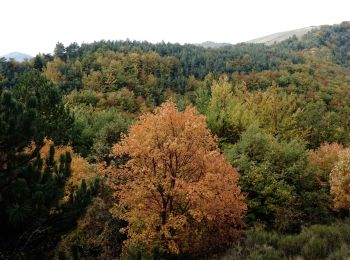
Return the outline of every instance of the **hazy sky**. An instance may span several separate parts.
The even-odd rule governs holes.
[[[35,56],[38,52],[47,53],[53,51],[56,42],[60,41],[66,45],[74,41],[80,43],[104,39],[117,40],[128,38],[132,40],[146,40],[152,42],[160,42],[199,43],[207,40],[221,42],[237,43],[278,32],[315,25],[340,23],[341,21],[350,20],[350,0],[317,1],[313,0],[210,0],[127,0],[123,1],[113,0],[0,0],[0,28],[1,32],[0,45],[0,55],[15,51],[24,52]]]

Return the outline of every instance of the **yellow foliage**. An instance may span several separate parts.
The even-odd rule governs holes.
[[[61,72],[66,64],[59,58],[55,57],[53,61],[47,63],[47,65],[43,72],[46,77],[54,83],[57,84],[63,83],[66,79],[64,75]]]
[[[339,209],[343,208],[346,209],[350,209],[350,149],[346,149],[341,151],[339,155],[339,160],[334,167],[331,172],[330,177],[331,192],[334,197],[334,204],[335,208]]]
[[[71,146],[55,146],[55,150],[54,161],[58,162],[61,155],[67,152],[71,153],[72,158],[71,167],[71,174],[65,184],[64,191],[65,195],[63,200],[66,201],[69,197],[69,196],[73,191],[75,187],[79,186],[83,179],[88,180],[97,176],[92,166],[82,157],[78,154],[76,154]],[[43,161],[45,167],[45,162],[49,155],[50,147],[54,142],[49,139],[45,139],[43,147],[40,150],[40,155]]]

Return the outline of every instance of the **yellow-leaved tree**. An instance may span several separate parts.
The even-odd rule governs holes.
[[[126,163],[122,166],[108,169],[110,176],[114,177],[117,201],[112,211],[115,216],[127,221],[128,225],[123,231],[128,235],[124,245],[124,252],[133,252],[137,251],[149,254],[155,250],[173,255],[186,254],[197,254],[224,247],[229,245],[240,237],[244,224],[242,218],[246,210],[246,205],[238,184],[238,172],[229,164],[221,153],[205,122],[205,117],[201,115],[192,107],[188,107],[181,113],[171,101],[167,101],[153,112],[141,116],[139,121],[130,128],[127,135],[122,136],[121,142],[113,147],[114,156],[126,159]]]

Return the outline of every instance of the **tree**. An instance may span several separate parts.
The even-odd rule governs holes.
[[[330,177],[331,192],[334,197],[334,207],[338,209],[350,209],[350,149],[346,149],[339,153],[339,160],[334,167],[331,172]]]
[[[78,57],[80,48],[78,44],[75,42],[72,43],[65,48],[67,58],[70,59],[76,59]],[[56,47],[57,49],[57,44]]]
[[[339,160],[339,155],[344,151],[344,147],[340,144],[336,143],[329,144],[324,142],[317,150],[308,152],[309,165],[313,168],[316,173],[319,182],[324,186],[329,187],[329,176],[332,170]]]
[[[34,57],[33,62],[33,68],[38,70],[41,71],[42,71],[43,66],[44,68],[44,63],[43,59],[44,61],[43,55],[39,54],[38,54]]]
[[[264,132],[253,124],[243,133],[240,140],[236,144],[226,147],[226,154],[230,161],[236,166],[238,171],[241,175],[240,180],[242,191],[247,193],[247,203],[249,207],[246,220],[251,224],[258,222],[263,223],[280,231],[295,231],[299,229],[302,222],[319,222],[323,220],[327,217],[327,209],[324,208],[324,202],[327,198],[316,179],[315,173],[308,169],[306,153],[305,148],[303,144],[295,140],[289,142],[283,141],[279,142],[276,138],[271,135]]]
[[[132,126],[127,135],[123,136],[121,142],[113,147],[113,154],[117,157],[127,158],[127,162],[121,168],[111,168],[109,173],[117,179],[115,183],[116,195],[119,202],[113,208],[114,215],[128,222],[128,226],[123,230],[129,236],[125,243],[125,250],[144,250],[149,253],[153,250],[157,250],[176,255],[187,253],[201,253],[227,246],[240,236],[243,225],[242,217],[246,209],[240,189],[237,184],[238,180],[238,175],[234,168],[225,160],[205,123],[205,117],[198,114],[193,107],[187,107],[184,112],[179,112],[172,102],[168,101],[151,113],[140,116],[140,121]]]
[[[32,138],[37,144],[42,141],[45,136],[54,140],[56,144],[61,143],[66,143],[71,140],[74,128],[74,120],[69,111],[65,106],[62,99],[62,94],[59,89],[38,72],[36,70],[23,74],[20,78],[18,83],[13,90],[14,95],[18,100],[24,104],[27,109],[31,108],[36,114],[36,118],[31,122],[34,126],[38,134]]]
[[[206,113],[207,115],[207,122],[210,129],[221,138],[221,140],[232,142],[232,143],[238,140],[242,132],[252,123],[257,120],[247,106],[242,93],[233,94],[232,87],[225,76],[218,81],[214,81],[211,90],[211,96]]]
[[[63,60],[65,60],[67,55],[66,50],[66,49],[63,43],[59,42],[57,42],[54,50],[54,56],[59,58]]]
[[[47,162],[51,160],[52,161],[60,162],[62,160],[62,156],[67,156],[69,153],[69,172],[69,177],[66,181],[64,187],[64,195],[61,199],[61,203],[65,203],[74,196],[74,191],[80,186],[82,181],[85,180],[91,183],[96,177],[96,175],[88,161],[75,152],[71,146],[65,145],[56,146],[54,154],[52,159],[49,158],[50,152],[50,148],[54,146],[54,142],[49,139],[44,139],[43,146],[40,150],[40,158],[44,161],[43,166],[46,167]]]
[[[9,174],[6,172],[11,172],[16,166],[17,161],[15,160],[16,154],[22,150],[31,140],[36,133],[36,128],[33,123],[37,115],[34,107],[37,99],[30,97],[28,98],[30,102],[27,108],[22,103],[18,101],[10,91],[6,90],[0,94],[0,171],[1,175],[4,179],[9,178]],[[0,182],[0,188],[1,186],[1,180]]]
[[[64,151],[55,153],[54,145],[46,145],[46,152],[41,151],[44,136],[55,139],[59,145],[70,141],[70,134],[74,121],[65,108],[62,101],[62,97],[57,88],[50,83],[36,70],[21,76],[16,86],[8,90],[1,91],[0,101],[0,221],[3,227],[0,233],[0,251],[9,250],[14,253],[12,258],[22,250],[26,253],[32,249],[38,254],[43,244],[51,242],[34,236],[38,233],[46,232],[58,214],[66,214],[67,211],[71,210],[70,218],[61,218],[74,223],[74,218],[78,213],[75,201],[74,194],[80,190],[78,181],[73,181],[82,177],[77,175],[85,173],[88,165],[81,157],[72,157],[72,149],[66,147]],[[89,183],[86,193],[92,194]],[[74,197],[66,203],[72,192]],[[29,145],[35,142],[35,146]],[[74,187],[70,190],[69,185]],[[84,200],[85,206],[88,201]],[[72,165],[74,174],[72,175]],[[67,198],[64,197],[66,191]]]
[[[296,99],[296,95],[287,95],[289,94],[274,83],[265,92],[259,91],[251,94],[247,101],[249,104],[248,109],[253,111],[256,115],[260,123],[260,126],[265,129],[271,134],[283,140],[297,139],[301,140],[305,137],[306,133],[299,129],[297,123],[297,118],[302,111],[297,105]]]
[[[95,259],[118,259],[122,248],[122,243],[125,238],[119,231],[121,227],[125,226],[125,222],[116,220],[111,214],[110,209],[113,205],[114,199],[109,191],[108,187],[103,187],[104,192],[96,198],[94,198],[90,206],[88,207],[86,212],[78,222],[77,227],[65,236],[60,242],[57,247],[56,253],[66,255],[65,259],[71,259],[77,251],[80,255],[80,259],[84,259],[93,257]]]
[[[53,82],[53,83],[58,84],[63,84],[65,81],[66,83],[66,78],[64,74],[62,73],[65,69],[66,65],[67,64],[58,57],[55,57],[53,61],[51,61],[46,64],[46,68],[44,69],[44,73],[45,77]]]

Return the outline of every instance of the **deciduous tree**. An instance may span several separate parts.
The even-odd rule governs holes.
[[[331,192],[334,196],[334,204],[335,208],[341,209],[342,208],[346,209],[350,209],[350,149],[346,149],[339,154],[339,160],[331,172],[330,177]]]
[[[129,224],[124,230],[128,237],[125,243],[125,248],[129,250],[142,250],[149,252],[156,249],[168,253],[177,255],[183,253],[196,253],[208,251],[229,245],[240,236],[243,225],[242,217],[246,209],[243,196],[238,185],[238,175],[234,168],[225,160],[205,123],[205,117],[198,114],[193,107],[187,107],[184,112],[179,112],[174,104],[168,101],[151,113],[141,116],[140,121],[131,127],[128,134],[123,136],[121,142],[113,147],[113,154],[118,157],[128,158],[126,164],[118,169],[110,169],[112,175],[117,178],[116,193],[118,201],[113,209],[114,216],[126,220]]]

